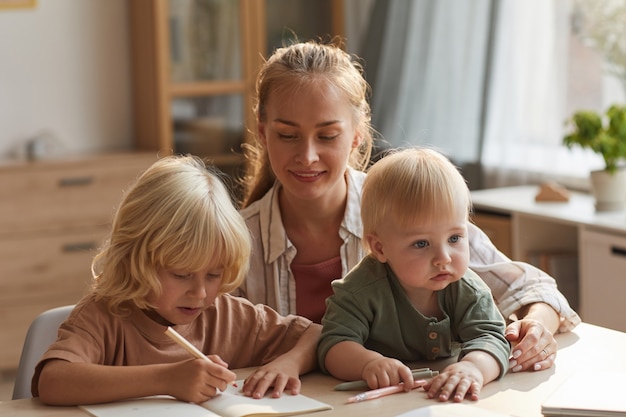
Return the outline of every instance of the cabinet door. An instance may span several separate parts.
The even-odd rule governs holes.
[[[626,305],[624,301],[626,294],[626,236],[619,236],[603,232],[582,229],[580,239],[581,274],[580,279],[580,310],[581,318],[586,322],[626,332]]]
[[[96,250],[102,243],[109,228],[104,227],[84,230],[79,232],[57,233],[34,235],[19,235],[0,239],[0,307],[0,318],[6,325],[0,335],[0,370],[17,367],[22,346],[28,327],[33,319],[42,312],[50,308],[76,303],[88,291],[91,284],[90,264]]]
[[[245,34],[242,30],[244,15],[241,10],[247,5],[231,0],[169,0],[167,13],[169,40],[169,88],[171,95],[168,106],[170,117],[174,153],[189,153],[204,156],[228,158],[241,152],[241,145],[245,140],[246,127],[244,123],[246,112],[251,110],[246,106],[247,78],[245,70],[248,64],[244,50]],[[236,163],[237,159],[233,157],[232,162]]]
[[[136,140],[138,149],[159,151],[161,155],[173,153],[190,153],[209,158],[219,167],[242,163],[240,146],[246,139],[248,122],[252,114],[251,105],[254,77],[261,61],[260,44],[264,38],[260,36],[262,16],[260,10],[262,2],[238,0],[135,0],[129,2],[133,53],[133,79]]]
[[[486,212],[476,211],[473,216],[472,220],[489,238],[496,247],[503,253],[511,259],[513,255],[511,230],[512,228],[510,215],[505,215]]]
[[[122,193],[140,173],[156,160],[156,155],[148,154],[113,154],[104,156],[87,157],[75,160],[35,163],[27,165],[21,165],[0,170],[0,235],[57,230],[80,227],[90,227],[94,225],[108,225],[118,204],[122,197]]]

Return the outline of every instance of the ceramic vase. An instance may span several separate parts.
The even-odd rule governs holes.
[[[595,199],[595,207],[596,211],[614,211],[623,210],[626,206],[626,169],[620,169],[612,174],[604,170],[591,171],[590,175],[592,192]]]

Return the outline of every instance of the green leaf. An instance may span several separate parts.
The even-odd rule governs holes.
[[[570,119],[566,120],[566,125],[570,127],[572,131],[563,137],[563,144],[569,148],[575,146],[579,146],[584,149],[590,149],[603,157],[606,170],[613,173],[617,170],[620,161],[626,159],[626,106],[618,105],[612,105],[605,113],[606,117],[604,121],[602,116],[596,112],[591,110],[583,110],[575,112]],[[602,122],[607,121],[606,125]]]

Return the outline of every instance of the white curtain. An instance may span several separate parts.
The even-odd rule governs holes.
[[[513,1],[489,0],[374,0],[368,32],[362,45],[356,52],[365,58],[367,75],[373,89],[372,105],[374,125],[394,147],[409,144],[427,144],[436,146],[461,165],[474,163],[481,167],[480,187],[491,187],[554,180],[573,188],[587,189],[589,171],[603,167],[602,158],[588,151],[565,148],[561,143],[565,132],[565,120],[576,110],[591,108],[602,111],[614,101],[623,101],[624,89],[601,70],[601,57],[596,53],[594,65],[590,65],[594,52],[571,30],[572,4],[571,0],[535,0]],[[589,83],[587,79],[596,77],[597,83]]]
[[[489,89],[484,146],[482,154],[482,163],[486,172],[485,187],[492,187],[514,183],[535,182],[548,178],[562,182],[568,182],[570,186],[584,187],[583,182],[587,175],[586,167],[594,164],[594,155],[567,149],[561,143],[564,131],[564,122],[567,117],[566,104],[568,81],[569,37],[569,1],[526,0],[522,2],[506,1],[499,3],[493,59],[492,76]]]
[[[358,54],[365,58],[367,76],[373,90],[372,107],[374,126],[391,145],[426,144],[435,146],[459,163],[478,161],[483,95],[491,0],[377,0],[373,6],[368,35]]]

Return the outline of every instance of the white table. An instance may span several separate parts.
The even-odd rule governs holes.
[[[464,401],[466,404],[517,417],[541,417],[540,405],[569,375],[580,369],[615,370],[626,372],[626,333],[616,331],[584,323],[569,333],[557,335],[559,346],[555,366],[545,371],[508,374],[501,379],[484,386],[479,402]],[[303,394],[316,398],[334,406],[333,410],[313,413],[312,416],[324,417],[353,415],[367,417],[375,417],[394,416],[419,407],[438,404],[436,401],[427,399],[423,390],[416,390],[409,393],[397,394],[356,404],[345,404],[346,399],[355,393],[333,391],[333,387],[338,381],[333,378],[316,372],[303,377]],[[0,417],[83,417],[87,414],[75,407],[51,407],[43,405],[35,398],[0,402]],[[440,369],[443,362],[424,362],[419,365]],[[246,376],[249,370],[240,370],[237,374],[241,377]]]

